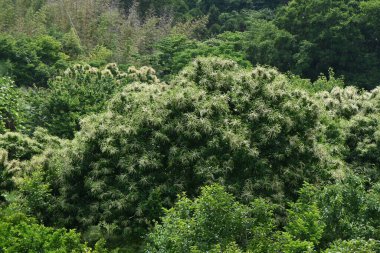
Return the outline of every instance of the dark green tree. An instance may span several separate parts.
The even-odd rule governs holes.
[[[17,210],[13,210],[11,207],[7,209],[1,209],[0,216],[0,249],[4,252],[10,253],[27,252],[83,252],[104,253],[109,252],[102,248],[101,242],[98,243],[94,251],[85,244],[81,242],[80,234],[79,234],[74,230],[56,229],[38,224],[33,218],[30,218]]]
[[[251,214],[248,206],[245,206],[237,202],[232,195],[226,193],[223,187],[218,185],[204,187],[199,198],[193,201],[182,195],[173,208],[166,210],[166,214],[162,221],[162,225],[157,224],[153,232],[148,235],[148,244],[146,248],[146,252],[166,252],[170,253],[179,252],[207,252],[218,247],[223,251],[231,245],[237,242],[243,245],[248,243],[246,241],[250,236],[250,230],[255,222],[254,214]],[[262,206],[266,203],[261,203]]]
[[[58,73],[58,70],[62,70],[66,65],[67,56],[62,51],[61,43],[49,36],[41,36],[34,38],[23,37],[17,39],[7,36],[0,36],[0,62],[7,63],[6,69],[2,71],[13,77],[17,85],[34,86],[32,85],[45,86],[49,78]]]
[[[354,0],[340,0],[336,1],[324,0],[313,1],[299,0],[293,0],[278,12],[275,22],[278,27],[285,30],[297,38],[299,45],[300,51],[295,55],[296,65],[290,69],[309,78],[315,79],[320,73],[326,74],[331,66],[339,75],[344,75],[348,81],[359,85],[365,88],[371,88],[378,84],[379,77],[377,71],[375,71],[380,62],[378,53],[372,45],[378,44],[373,36],[373,25],[370,23],[376,20],[363,18],[363,16],[370,16],[365,12],[372,12],[380,6],[374,4],[366,3],[360,4],[364,1]],[[298,62],[302,61],[301,66]]]
[[[165,79],[169,79],[180,72],[183,68],[193,61],[196,57],[209,57],[213,56],[233,60],[243,67],[247,67],[251,66],[244,53],[246,45],[245,43],[247,39],[245,33],[238,33],[226,32],[206,41],[202,42],[190,39],[184,36],[178,35],[169,36],[158,43],[156,47],[157,51],[153,63],[154,66],[157,70],[159,75],[165,77]]]

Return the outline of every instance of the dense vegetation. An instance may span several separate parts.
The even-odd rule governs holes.
[[[142,1],[106,0],[0,0],[0,252],[128,252],[251,253],[346,252],[380,253],[380,91],[378,87],[380,60],[380,5],[378,0],[278,0],[230,0],[216,1],[198,0]]]

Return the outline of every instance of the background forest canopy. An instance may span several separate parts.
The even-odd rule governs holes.
[[[161,77],[168,77],[177,73],[193,59],[198,56],[221,56],[235,60],[244,66],[261,64],[273,66],[284,72],[289,71],[302,77],[316,80],[322,72],[325,76],[332,67],[338,76],[344,76],[347,83],[368,89],[376,87],[378,80],[379,55],[378,2],[374,0],[304,1],[289,1],[238,0],[205,1],[201,0],[125,1],[108,0],[104,1],[88,0],[75,1],[69,0],[1,0],[2,11],[0,15],[1,47],[1,55],[0,74],[13,76],[17,84],[45,86],[48,79],[67,67],[73,62],[85,62],[97,67],[110,62],[117,62],[123,66],[153,66]]]
[[[0,252],[122,252],[255,253],[348,252],[363,253],[380,252],[380,35],[380,2],[376,0],[143,0],[0,0]]]

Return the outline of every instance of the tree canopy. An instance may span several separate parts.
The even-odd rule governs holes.
[[[380,59],[379,35],[380,5],[378,0],[131,0],[0,0],[0,252],[42,252],[147,253],[160,252],[219,253],[297,253],[380,252],[380,194],[380,91],[378,87]]]

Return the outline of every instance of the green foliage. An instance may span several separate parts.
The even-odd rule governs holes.
[[[344,76],[350,83],[369,89],[376,86],[379,78],[378,69],[380,63],[378,41],[379,30],[377,26],[379,5],[376,0],[339,0],[335,1],[325,0],[311,1],[299,0],[287,1],[247,0],[205,1],[181,0],[159,1],[121,1],[127,11],[121,9],[110,1],[91,0],[75,1],[71,0],[57,1],[34,1],[30,2],[2,0],[3,12],[0,16],[2,23],[1,31],[14,35],[16,39],[2,39],[4,52],[11,52],[11,56],[16,54],[22,57],[1,56],[0,72],[12,73],[17,83],[30,84],[35,83],[42,85],[65,64],[66,56],[62,55],[56,64],[41,63],[39,44],[55,44],[50,41],[40,42],[40,38],[50,35],[59,40],[62,46],[50,46],[50,51],[66,52],[73,59],[82,59],[98,67],[107,62],[116,61],[122,64],[142,66],[153,63],[159,74],[175,74],[191,60],[197,56],[221,56],[230,58],[246,65],[248,60],[254,65],[259,64],[275,66],[282,71],[291,71],[295,74],[315,80],[322,74],[328,75],[329,69],[333,68],[339,76]],[[173,61],[174,72],[167,60],[168,52]],[[229,31],[237,34],[228,34],[221,38],[217,35]],[[196,41],[188,38],[207,38],[207,41]],[[26,65],[24,58],[32,59],[32,65]],[[185,36],[186,40],[171,37],[174,35]],[[29,55],[24,51],[37,51]],[[278,11],[272,10],[282,5]],[[153,47],[158,44],[158,51]],[[168,48],[172,44],[175,48]]]
[[[312,89],[315,91],[327,91],[331,92],[334,88],[342,88],[345,86],[343,77],[336,77],[335,73],[334,73],[333,69],[329,69],[328,76],[321,75],[312,85]]]
[[[293,253],[316,252],[316,246],[319,245],[322,234],[329,231],[324,231],[324,225],[322,216],[313,197],[316,189],[310,185],[306,185],[300,192],[300,199],[291,205],[291,209],[287,209],[288,221],[285,227],[286,232],[277,230],[273,222],[273,206],[258,198],[249,206],[240,204],[219,185],[203,187],[200,196],[192,201],[183,195],[172,208],[166,211],[161,223],[157,223],[154,229],[148,236],[145,252],[190,252],[194,253],[207,252],[275,252]],[[347,241],[337,240],[332,243],[326,251],[322,249],[317,252],[377,252],[380,244],[376,240],[352,239]]]
[[[8,160],[30,160],[33,156],[42,152],[42,144],[33,139],[29,137],[19,133],[7,132],[7,133],[0,135],[0,148],[8,151]]]
[[[170,84],[161,83],[135,82],[125,87],[123,91],[115,95],[105,112],[84,119],[81,130],[67,148],[60,150],[48,166],[50,171],[57,171],[59,198],[60,208],[63,212],[56,220],[70,226],[77,226],[91,236],[102,235],[111,240],[118,240],[131,234],[135,236],[143,233],[148,225],[162,214],[162,207],[171,207],[177,194],[184,191],[193,197],[204,183],[221,182],[240,198],[248,202],[256,195],[271,196],[275,202],[282,203],[295,197],[304,180],[314,182],[326,178],[335,164],[323,150],[317,136],[321,133],[319,113],[321,109],[315,100],[306,93],[293,88],[286,77],[271,69],[259,68],[248,70],[239,68],[235,62],[212,58],[197,60]]]
[[[2,209],[0,215],[0,247],[3,252],[11,253],[22,252],[92,252],[85,244],[81,243],[80,235],[73,230],[68,231],[64,229],[54,229],[37,224],[35,220],[27,217],[23,214],[11,209]]]
[[[177,73],[185,66],[191,61],[191,54],[183,56],[184,52],[191,50],[196,50],[198,44],[195,40],[191,40],[184,36],[174,35],[169,37],[168,37],[159,42],[157,46],[158,52],[156,57],[156,61],[155,66],[162,75],[169,75],[175,73]],[[176,55],[181,54],[178,56]]]
[[[5,131],[9,131],[22,130],[22,126],[24,118],[23,115],[23,105],[20,98],[22,93],[18,90],[16,88],[13,82],[10,78],[4,77],[0,77],[0,134],[4,133]]]
[[[313,252],[379,252],[380,229],[380,103],[379,88],[373,89],[379,81],[380,52],[379,41],[380,4],[378,0],[219,0],[114,1],[110,0],[0,0],[0,252],[107,252],[106,247],[121,247],[121,252],[228,252],[232,253]],[[83,239],[96,246],[93,250],[83,243]],[[77,228],[80,234],[66,228]]]
[[[247,48],[246,53],[247,57],[254,65],[259,64],[264,64],[274,66],[276,66],[279,70],[284,71],[291,69],[297,73],[296,69],[292,68],[294,64],[293,55],[297,51],[298,45],[295,36],[285,30],[279,28],[271,21],[253,16],[249,21],[249,25],[247,35]],[[301,58],[296,60],[301,61]]]
[[[272,251],[274,246],[273,239],[275,235],[276,223],[274,212],[275,206],[262,199],[254,199],[249,205],[252,222],[252,226],[250,229],[250,239],[247,247],[250,252],[255,253],[268,252],[268,253]]]
[[[148,1],[150,0],[139,1],[137,7],[133,1],[123,0],[124,5],[128,9],[135,7],[142,18],[145,18],[153,13],[153,15],[159,15],[163,13],[173,13],[174,19],[176,21],[180,21],[187,20],[204,16],[208,16],[207,31],[204,32],[204,35],[216,34],[227,31],[241,31],[245,28],[246,14],[253,9],[262,9],[269,8],[273,9],[282,4],[286,3],[288,0],[230,0],[212,1],[202,0],[198,1],[190,0],[178,0],[156,1]]]
[[[13,76],[17,85],[34,86],[32,85],[42,86],[46,85],[48,79],[58,72],[58,70],[63,68],[66,64],[67,57],[61,50],[61,43],[49,36],[40,36],[33,38],[24,37],[19,39],[1,35],[0,38],[1,47],[0,54],[0,59],[9,63],[9,69],[7,70],[7,74]]]
[[[373,19],[362,18],[375,10],[380,5],[372,4],[377,1],[339,0],[340,1],[321,0],[315,1],[297,0],[293,0],[286,6],[281,9],[277,15],[275,23],[282,29],[297,37],[299,45],[300,51],[295,54],[296,65],[290,68],[292,70],[311,78],[315,78],[321,73],[327,74],[329,67],[333,68],[339,75],[344,75],[351,82],[361,85],[361,87],[372,88],[377,84],[379,76],[375,70],[379,64],[377,49],[373,50],[372,44],[377,43],[371,31]]]
[[[315,252],[313,243],[308,241],[304,241],[293,237],[293,236],[288,233],[284,232],[286,233],[280,233],[276,236],[278,237],[271,252],[275,252],[294,253],[310,253]]]
[[[365,189],[364,180],[348,171],[347,176],[339,182],[323,187],[318,188],[307,184],[304,189],[300,192],[300,199],[306,199],[311,203],[308,208],[315,208],[315,204],[318,208],[320,212],[314,212],[318,217],[320,226],[315,226],[315,228],[325,228],[320,241],[320,247],[326,247],[332,242],[338,240],[371,239],[379,240],[378,233],[378,223],[379,211],[378,207],[379,189],[379,184],[372,184],[369,190]],[[299,227],[295,233],[302,233],[302,231],[309,233],[315,232],[315,238],[319,238],[321,230],[316,230],[311,227],[306,231]]]
[[[300,197],[296,203],[292,203],[288,212],[288,222],[285,228],[286,232],[290,234],[293,237],[302,241],[307,241],[313,243],[313,245],[317,246],[323,234],[325,225],[323,223],[322,219],[321,214],[316,203],[312,203],[307,199],[307,195],[312,193],[307,191],[313,190],[307,187],[302,189],[300,193]]]
[[[338,241],[334,242],[332,246],[324,252],[327,253],[338,253],[342,252],[357,253],[373,253],[378,252],[379,248],[379,244],[378,242],[373,240],[368,241],[357,239],[353,239],[355,240],[345,241]]]
[[[379,124],[379,120],[378,113],[374,114],[365,115],[358,115],[353,118],[350,122],[349,129],[347,136],[347,145],[349,148],[350,153],[348,159],[352,162],[354,162],[360,165],[368,164],[370,166],[379,164],[378,156],[379,152]]]
[[[0,13],[0,33],[5,32],[14,35],[26,34],[27,36],[40,35],[46,33],[46,29],[45,25],[46,19],[46,13],[42,10],[44,5],[46,4],[46,0],[1,0],[0,5],[3,7]]]
[[[1,182],[0,187],[0,204],[5,201],[5,196],[4,196],[7,190],[9,190],[11,187],[12,182],[7,175],[8,169],[10,166],[8,159],[8,154],[5,149],[0,149],[0,178]]]
[[[336,87],[330,92],[321,92],[316,96],[320,96],[330,115],[334,116],[334,121],[338,123],[340,130],[340,136],[336,141],[338,145],[343,145],[340,151],[343,155],[344,160],[351,165],[354,171],[377,182],[378,178],[377,170],[379,166],[379,162],[377,158],[378,148],[379,144],[377,139],[379,124],[378,120],[379,108],[379,92],[377,88],[370,92],[359,90],[353,87],[340,88]]]
[[[187,37],[179,35],[175,35],[166,38],[159,42],[156,49],[158,50],[154,66],[158,71],[160,75],[169,78],[176,74],[196,58],[201,56],[206,57],[216,56],[219,57],[233,60],[239,63],[239,65],[246,67],[250,66],[250,63],[245,59],[245,55],[241,52],[244,48],[243,41],[247,40],[244,33],[234,33],[229,32],[218,35],[216,38],[201,43],[195,40],[188,39]]]
[[[112,59],[113,55],[113,54],[112,50],[109,49],[104,46],[96,46],[94,49],[89,52],[88,57],[87,55],[84,59],[84,61],[89,63],[89,65],[97,67],[101,67],[106,65]]]
[[[73,29],[71,29],[70,32],[66,33],[63,37],[62,42],[62,48],[63,52],[73,58],[77,58],[79,56],[83,53],[83,48],[81,44],[80,39],[76,33],[77,32]]]
[[[3,197],[10,194],[16,189],[27,196],[32,196],[38,194],[39,189],[44,190],[46,188],[41,180],[41,170],[36,171],[39,166],[35,166],[36,162],[30,164],[31,161],[36,160],[38,161],[37,157],[45,153],[45,150],[47,150],[61,146],[61,141],[57,138],[49,136],[46,130],[42,129],[37,129],[31,137],[18,133],[10,132],[0,135],[0,176],[1,180],[0,187],[0,192]],[[21,205],[30,208],[34,205],[40,207],[44,205],[40,200],[24,199]],[[32,178],[23,179],[30,173],[32,167],[33,167],[32,174],[38,176],[37,180]],[[30,185],[23,185],[20,187],[21,182],[26,182]],[[40,211],[46,214],[46,210]],[[28,189],[23,192],[23,188]]]
[[[238,203],[233,196],[225,192],[223,187],[218,185],[203,187],[200,197],[193,201],[183,196],[182,196],[173,208],[167,210],[161,226],[157,224],[154,231],[148,235],[148,244],[145,252],[214,252],[218,248],[224,252],[224,250],[234,252],[231,243],[238,241],[243,244],[249,234],[250,223],[252,222],[249,216],[249,208]]]
[[[345,88],[337,87],[333,88],[330,92],[322,92],[318,95],[323,101],[327,109],[336,119],[341,120],[348,120],[357,115],[361,113],[370,112],[376,108],[376,99],[371,99],[376,97],[377,91],[373,91],[373,93],[362,91],[354,87],[350,86]]]
[[[75,131],[79,130],[79,122],[81,118],[92,113],[98,113],[105,109],[107,101],[111,98],[114,93],[122,88],[128,80],[126,73],[119,71],[117,64],[109,64],[103,69],[94,68],[88,65],[75,65],[67,70],[60,76],[58,76],[50,81],[47,89],[43,89],[31,92],[30,97],[32,107],[35,112],[30,117],[33,126],[39,126],[47,128],[51,134],[66,138],[72,138]]]
[[[26,213],[31,213],[35,217],[41,220],[48,220],[44,216],[47,214],[52,213],[52,202],[50,198],[52,193],[51,185],[45,182],[45,177],[46,177],[44,172],[40,170],[35,170],[29,175],[24,177],[17,182],[18,189],[18,193],[21,197],[17,202],[21,208],[23,208]]]

